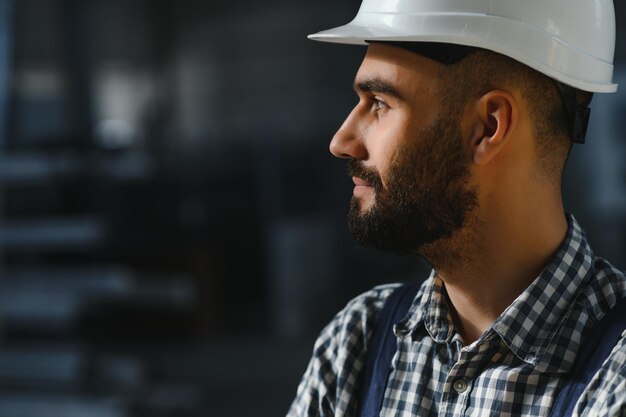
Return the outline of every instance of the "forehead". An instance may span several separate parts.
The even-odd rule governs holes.
[[[430,90],[434,92],[437,88],[437,82],[444,68],[442,64],[402,48],[385,44],[375,43],[370,45],[355,78],[355,84],[372,79],[379,79],[391,84],[407,98]]]

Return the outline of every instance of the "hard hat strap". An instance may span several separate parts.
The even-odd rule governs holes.
[[[572,87],[559,82],[555,82],[558,88],[568,116],[568,120],[571,136],[574,143],[584,144],[591,110],[586,104],[578,104],[576,96],[576,90]]]

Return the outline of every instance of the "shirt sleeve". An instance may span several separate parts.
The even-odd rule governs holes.
[[[355,415],[357,403],[354,393],[358,390],[358,380],[364,361],[367,342],[371,336],[376,318],[385,300],[398,285],[392,284],[377,287],[355,298],[347,304],[322,331],[315,344],[312,357],[298,388],[297,395],[286,417],[351,417]]]

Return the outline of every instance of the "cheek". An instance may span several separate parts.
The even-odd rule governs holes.
[[[376,166],[376,168],[384,179],[386,172],[387,172],[398,149],[401,144],[399,134],[401,133],[390,129],[375,129],[375,134],[371,137],[375,138],[368,146],[371,163]]]
[[[411,127],[404,115],[389,113],[382,118],[372,127],[368,133],[368,147],[373,158],[376,158],[375,163],[382,172],[386,169],[384,167],[388,165],[400,146],[401,148],[411,136]]]

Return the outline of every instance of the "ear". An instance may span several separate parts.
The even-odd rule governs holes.
[[[491,161],[503,148],[511,136],[514,127],[517,122],[518,104],[514,96],[506,91],[498,90],[492,90],[484,95],[476,102],[475,113],[476,117],[473,125],[471,144],[473,155],[473,159],[476,164],[485,164]]]

